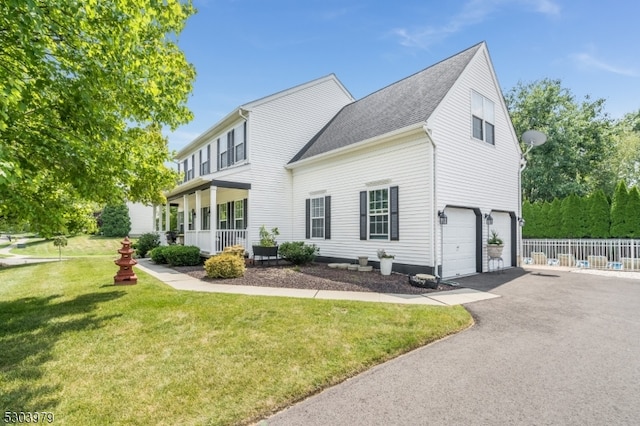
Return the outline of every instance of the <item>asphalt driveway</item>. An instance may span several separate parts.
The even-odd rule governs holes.
[[[516,269],[501,275],[486,274],[458,280],[463,285],[498,294],[504,297],[465,305],[476,319],[476,325],[466,331],[395,359],[308,399],[262,422],[269,425],[539,425],[635,425],[640,423],[640,280],[556,271],[524,271]]]

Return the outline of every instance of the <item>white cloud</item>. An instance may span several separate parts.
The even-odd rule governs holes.
[[[619,75],[625,76],[636,77],[640,74],[635,70],[629,68],[625,68],[614,65],[597,58],[591,54],[587,53],[578,53],[570,55],[570,57],[575,63],[584,68],[600,70]]]
[[[412,30],[405,28],[398,28],[393,30],[392,33],[399,38],[401,45],[409,47],[416,47],[424,49],[446,38],[451,35],[459,32],[468,27],[481,23],[498,10],[503,7],[511,5],[526,5],[533,8],[537,12],[547,15],[558,16],[560,13],[560,6],[553,0],[468,0],[457,14],[453,15],[450,19],[439,26],[429,26]]]

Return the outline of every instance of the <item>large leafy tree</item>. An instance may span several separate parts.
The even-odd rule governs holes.
[[[506,94],[506,100],[514,127],[518,135],[529,129],[543,131],[548,137],[546,144],[531,151],[528,156],[528,164],[522,175],[523,196],[533,202],[540,200],[550,201],[556,198],[564,198],[571,194],[584,196],[615,181],[613,174],[605,160],[611,155],[613,142],[611,127],[611,121],[603,111],[604,99],[592,101],[587,97],[581,102],[577,101],[569,90],[562,87],[560,80],[545,79],[528,84],[520,83]]]
[[[194,10],[189,0],[5,0],[0,3],[0,221],[7,223],[29,222],[36,228],[61,229],[65,214],[79,202],[96,202],[102,204],[119,201],[162,202],[162,190],[175,185],[176,174],[163,166],[171,158],[166,140],[161,133],[163,127],[174,128],[189,121],[192,115],[185,104],[196,73],[177,45],[177,36]]]
[[[631,187],[640,184],[640,110],[633,113],[629,113],[616,123],[614,128],[615,144],[615,150],[610,160],[611,168],[614,172],[617,179],[625,180]]]

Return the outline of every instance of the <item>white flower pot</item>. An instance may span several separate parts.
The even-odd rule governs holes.
[[[487,248],[489,258],[498,258],[502,257],[503,245],[488,245]]]
[[[393,258],[381,258],[380,261],[380,267],[381,275],[387,275],[387,276],[391,274],[393,262]]]
[[[358,256],[359,266],[367,266],[368,262],[368,256]]]

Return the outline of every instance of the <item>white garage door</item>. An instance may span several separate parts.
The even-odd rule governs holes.
[[[476,216],[473,210],[456,208],[447,208],[445,212],[448,218],[448,224],[443,226],[443,253],[442,266],[443,270],[442,275],[446,278],[472,274],[476,273]]]
[[[504,248],[502,253],[502,257],[505,267],[512,266],[511,249],[512,245],[511,238],[511,218],[508,213],[496,212],[492,212],[491,214],[494,220],[493,224],[490,229],[490,231],[496,231],[504,243]]]

